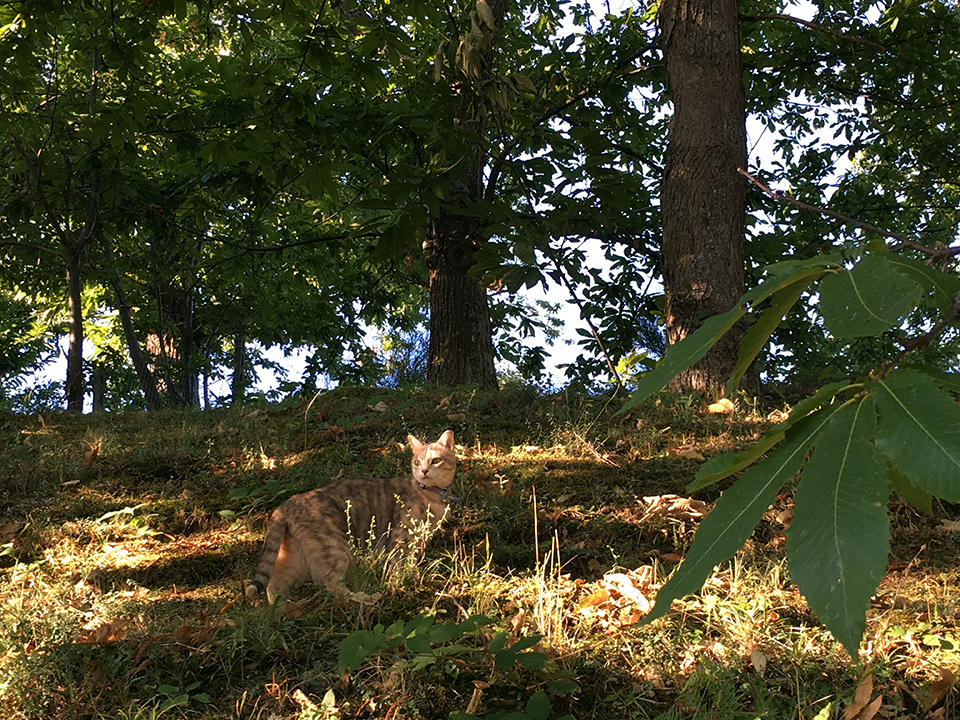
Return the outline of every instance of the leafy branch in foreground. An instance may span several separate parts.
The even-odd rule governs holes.
[[[900,366],[912,350],[929,346],[955,324],[960,306],[960,276],[938,272],[921,261],[884,251],[864,253],[849,270],[837,258],[820,257],[805,261],[787,261],[767,267],[764,282],[747,292],[732,310],[707,320],[698,330],[666,351],[659,367],[645,376],[620,412],[630,409],[664,386],[672,377],[699,360],[735,322],[750,312],[757,317],[743,341],[735,371],[726,388],[733,389],[779,323],[804,292],[815,293],[825,327],[835,339],[876,336],[900,329],[920,304],[934,308],[940,319],[926,331],[899,341],[904,351],[859,381],[831,383],[796,405],[786,420],[767,431],[755,447],[710,459],[688,489],[697,490],[753,466],[720,496],[713,511],[701,523],[687,557],[658,594],[656,605],[643,622],[649,622],[665,614],[673,600],[700,589],[715,566],[730,557],[745,543],[782,486],[800,472],[787,548],[792,577],[816,614],[852,657],[856,657],[864,630],[867,605],[885,573],[890,537],[886,507],[892,490],[928,513],[933,497],[960,503],[960,407],[947,392],[958,387],[958,375],[920,365]]]

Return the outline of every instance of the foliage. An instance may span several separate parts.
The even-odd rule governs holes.
[[[406,621],[398,621],[386,629],[381,625],[351,633],[340,644],[338,662],[341,672],[354,672],[373,656],[403,648],[408,656],[407,667],[416,670],[444,661],[473,675],[485,678],[483,684],[488,685],[499,675],[513,675],[515,666],[529,671],[544,672],[548,663],[548,655],[533,649],[543,639],[537,635],[511,639],[507,631],[489,634],[493,621],[484,615],[475,615],[458,623],[437,623],[433,616],[416,617]],[[551,704],[546,692],[538,690],[526,701],[525,712],[498,712],[486,717],[508,720],[545,720],[549,717]],[[550,692],[561,694],[575,692],[578,684],[561,676],[550,680],[548,672],[547,676]],[[451,713],[450,720],[471,720],[477,716],[467,713]]]
[[[850,270],[829,259],[770,266],[764,282],[744,295],[738,308],[708,321],[701,329],[667,351],[661,366],[645,377],[624,410],[636,405],[681,368],[688,367],[749,309],[758,318],[743,342],[738,368],[729,385],[734,386],[788,309],[811,284],[816,283],[825,327],[837,338],[878,335],[899,327],[925,297],[937,307],[943,321],[926,332],[901,341],[906,351],[857,381],[830,384],[792,409],[788,418],[766,432],[763,440],[745,453],[715,458],[702,469],[691,489],[704,487],[744,468],[779,443],[778,448],[744,475],[721,498],[700,529],[689,558],[664,587],[649,620],[661,616],[671,600],[699,587],[713,568],[744,543],[780,488],[802,468],[788,544],[792,575],[812,607],[853,657],[863,636],[865,611],[884,574],[889,548],[887,505],[890,488],[924,508],[934,496],[956,503],[960,498],[960,408],[945,389],[956,388],[956,378],[924,367],[899,367],[910,363],[908,349],[935,342],[960,311],[960,282],[955,275],[934,272],[921,262],[883,252],[867,252]]]

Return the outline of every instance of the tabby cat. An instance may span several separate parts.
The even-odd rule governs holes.
[[[308,580],[321,583],[333,594],[350,594],[341,581],[350,564],[353,540],[372,541],[375,552],[388,554],[390,563],[424,550],[428,538],[436,530],[452,502],[460,501],[449,489],[454,477],[456,462],[453,432],[447,429],[434,443],[424,443],[409,434],[407,439],[412,451],[411,474],[391,479],[345,479],[328,486],[293,496],[273,511],[269,519],[260,563],[246,590],[248,598],[256,598],[265,590],[270,602],[290,588]]]

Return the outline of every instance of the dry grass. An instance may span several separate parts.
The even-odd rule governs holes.
[[[309,407],[289,406],[215,412],[0,418],[5,451],[0,462],[0,716],[15,718],[443,718],[467,711],[482,717],[541,718],[538,700],[549,696],[549,718],[815,718],[854,717],[947,719],[958,715],[957,695],[947,693],[960,663],[958,535],[937,530],[941,518],[956,519],[955,506],[930,519],[899,503],[893,507],[894,557],[871,609],[861,656],[853,663],[822,628],[790,581],[784,557],[783,524],[789,520],[790,494],[779,497],[742,553],[716,571],[701,594],[677,603],[665,619],[638,626],[665,578],[686,551],[705,506],[661,497],[683,492],[704,456],[748,445],[766,425],[764,417],[702,415],[695,404],[667,396],[620,419],[601,400],[512,389],[496,395],[383,392],[355,389],[329,392]],[[279,609],[249,605],[241,590],[259,555],[263,512],[290,494],[343,474],[383,476],[406,471],[407,456],[396,445],[409,432],[431,436],[448,427],[455,430],[462,462],[454,488],[465,499],[431,543],[426,563],[401,577],[384,577],[375,563],[359,565],[363,584],[385,596],[373,607],[352,606],[309,586]],[[347,677],[338,668],[338,645],[354,633],[420,617],[451,623],[481,614],[493,623],[436,646],[427,660],[402,646],[375,653]],[[532,650],[548,658],[542,667],[498,668],[493,647],[500,632],[508,639],[542,636]],[[713,489],[696,499],[709,504],[719,490]]]

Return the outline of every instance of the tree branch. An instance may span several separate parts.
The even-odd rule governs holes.
[[[792,16],[784,14],[763,14],[750,16],[740,15],[740,22],[756,22],[770,20],[782,20],[794,23],[823,33],[835,37],[852,42],[866,45],[882,51],[886,49],[883,45],[869,40],[837,31],[820,24],[805,20]]]
[[[785,202],[806,210],[831,217],[869,232],[877,233],[882,236],[896,240],[899,244],[889,247],[890,251],[897,252],[906,249],[914,250],[927,256],[927,264],[949,259],[960,255],[960,246],[950,247],[930,247],[909,239],[899,234],[856,219],[828,209],[811,205],[798,200],[780,191],[773,191],[742,168],[738,168],[738,172],[767,195],[778,202]]]

